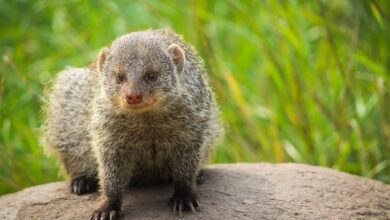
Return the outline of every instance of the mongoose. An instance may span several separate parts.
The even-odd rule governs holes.
[[[223,132],[214,95],[209,85],[203,62],[192,47],[185,43],[180,36],[165,30],[149,30],[126,34],[118,38],[108,47],[102,49],[95,64],[86,68],[69,68],[59,73],[48,93],[45,107],[44,142],[47,149],[57,155],[71,180],[71,192],[78,194],[93,192],[100,188],[102,202],[92,215],[91,219],[113,219],[121,216],[122,191],[132,182],[144,184],[162,181],[169,181],[173,183],[174,193],[169,202],[174,215],[182,215],[182,210],[191,210],[195,212],[200,208],[195,189],[197,180],[202,180],[201,171],[211,147]]]

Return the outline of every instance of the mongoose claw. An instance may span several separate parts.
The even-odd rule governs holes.
[[[122,214],[120,210],[113,210],[109,211],[95,211],[91,217],[91,220],[118,220],[122,219]]]
[[[200,209],[199,200],[198,200],[196,195],[193,193],[187,193],[181,194],[175,193],[175,195],[170,199],[169,204],[175,217],[178,211],[179,217],[183,217],[183,213],[182,215],[183,210],[190,210],[194,213],[201,210]]]
[[[98,183],[97,179],[92,177],[81,176],[76,178],[71,181],[71,192],[76,194],[79,195],[97,191]]]

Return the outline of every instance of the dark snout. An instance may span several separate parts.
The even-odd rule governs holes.
[[[133,92],[131,93],[126,95],[126,99],[127,103],[131,105],[133,104],[137,104],[142,102],[143,98],[142,93],[138,92]]]

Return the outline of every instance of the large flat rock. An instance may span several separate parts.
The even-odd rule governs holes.
[[[206,172],[206,182],[198,188],[202,211],[198,213],[185,213],[184,219],[390,219],[390,186],[380,182],[324,168],[298,164],[261,164],[243,164],[215,165],[209,166]],[[82,196],[78,196],[70,193],[66,182],[57,182],[33,187],[11,194],[0,197],[0,219],[88,219],[94,209],[98,197],[97,193]],[[166,186],[155,186],[151,187],[129,189],[124,198],[123,210],[125,219],[172,219],[173,217],[167,205],[168,200],[172,193],[172,187]]]

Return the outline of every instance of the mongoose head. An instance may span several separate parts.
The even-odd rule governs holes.
[[[180,91],[180,76],[184,73],[185,55],[183,49],[176,44],[172,43],[167,45],[156,36],[139,33],[132,33],[121,37],[114,41],[110,47],[102,49],[99,55],[97,64],[100,75],[104,93],[114,105],[119,106],[121,110],[131,112],[141,112],[150,111],[157,108],[161,108],[171,103]]]

